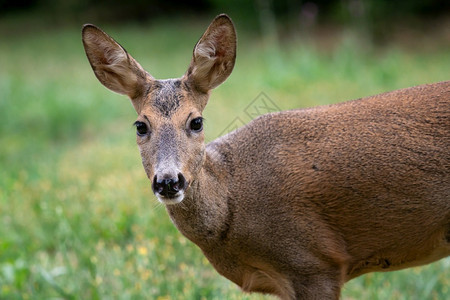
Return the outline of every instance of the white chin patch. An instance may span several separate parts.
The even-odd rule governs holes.
[[[181,203],[184,198],[184,192],[179,192],[178,196],[174,197],[175,198],[170,198],[164,197],[158,194],[156,196],[159,202],[166,205],[171,205]]]

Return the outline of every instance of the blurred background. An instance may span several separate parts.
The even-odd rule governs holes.
[[[140,162],[133,125],[136,115],[128,100],[107,90],[96,79],[86,59],[81,41],[81,28],[84,23],[94,23],[110,34],[156,78],[180,77],[188,67],[194,45],[216,14],[227,13],[234,20],[238,34],[238,55],[235,70],[226,83],[216,89],[204,113],[206,140],[212,140],[227,130],[248,122],[255,116],[248,113],[250,106],[260,103],[271,104],[257,111],[298,108],[339,102],[415,85],[450,79],[450,20],[449,1],[329,0],[293,1],[255,0],[251,1],[225,0],[165,1],[155,0],[100,1],[0,0],[0,299],[267,299],[271,297],[242,295],[239,289],[216,273],[197,248],[180,235],[171,223],[164,208],[154,197]],[[343,290],[343,299],[446,299],[450,293],[450,259],[426,266],[398,272],[369,274],[349,282]]]

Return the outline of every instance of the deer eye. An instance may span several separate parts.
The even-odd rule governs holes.
[[[193,119],[190,123],[190,128],[192,131],[197,132],[201,131],[203,128],[203,118],[201,117],[200,117]]]
[[[144,122],[136,121],[134,124],[136,128],[137,135],[142,136],[147,134],[149,130],[148,129],[147,125]]]

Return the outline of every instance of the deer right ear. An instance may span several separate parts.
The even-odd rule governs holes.
[[[234,67],[236,55],[236,34],[234,26],[230,18],[227,15],[223,14],[216,17],[209,26],[194,48],[192,61],[186,74],[188,78],[194,85],[197,89],[203,92],[207,92],[221,84],[231,73]]]
[[[82,34],[82,39],[86,54],[93,70],[99,81],[105,86],[111,90],[118,93],[127,95],[132,99],[138,96],[142,91],[145,84],[148,73],[127,53],[125,49],[108,35],[97,27],[93,25],[88,24],[83,27]]]

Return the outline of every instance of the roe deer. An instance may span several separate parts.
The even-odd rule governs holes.
[[[349,280],[368,272],[396,270],[429,263],[450,255],[450,81],[408,88],[339,104],[267,114],[204,146],[202,115],[211,91],[225,80],[233,70],[236,54],[236,33],[231,19],[225,15],[218,15],[194,47],[192,60],[185,74],[179,79],[156,80],[148,73],[112,38],[93,25],[85,25],[82,34],[86,54],[96,76],[108,89],[129,96],[138,115],[136,123],[137,139],[144,168],[157,198],[164,204],[174,224],[188,239],[197,244],[218,272],[238,285],[245,291],[275,294],[283,299],[338,299],[342,285]]]

